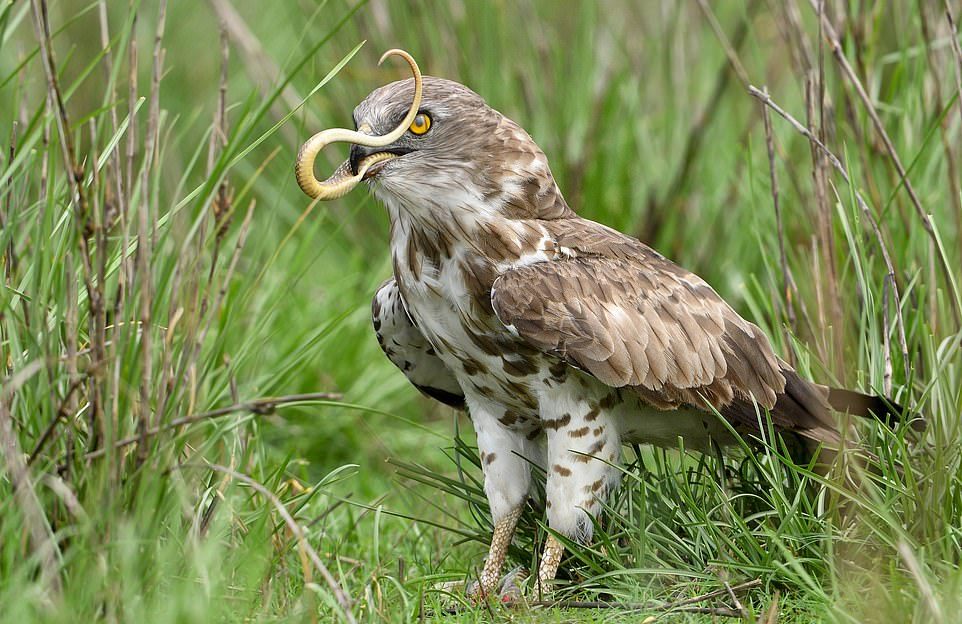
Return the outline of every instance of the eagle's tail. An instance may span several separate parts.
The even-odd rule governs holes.
[[[828,388],[827,400],[832,409],[837,412],[863,417],[874,417],[892,428],[905,418],[909,419],[910,425],[915,431],[921,431],[925,429],[925,422],[920,414],[909,413],[900,405],[892,401],[878,396],[865,394],[855,391],[838,388]]]

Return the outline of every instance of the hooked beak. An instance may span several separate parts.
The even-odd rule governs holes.
[[[349,160],[350,170],[354,176],[358,176],[363,167],[365,171],[361,179],[365,180],[374,176],[383,166],[387,161],[411,152],[412,149],[399,147],[383,149],[355,144],[351,146]]]
[[[300,149],[295,164],[295,174],[297,182],[302,191],[313,199],[328,200],[339,198],[347,194],[362,180],[374,174],[378,168],[371,170],[377,165],[407,152],[397,148],[384,150],[371,148],[385,148],[399,139],[407,130],[415,118],[420,107],[423,87],[421,73],[412,56],[403,50],[393,49],[382,55],[379,64],[391,56],[399,56],[407,62],[413,74],[415,85],[412,104],[406,116],[396,128],[385,135],[375,136],[361,132],[338,128],[328,129],[313,135]],[[353,143],[350,159],[340,165],[330,177],[323,181],[318,180],[314,174],[313,167],[317,155],[324,147],[335,142]]]

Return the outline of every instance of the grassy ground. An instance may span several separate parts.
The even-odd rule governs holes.
[[[752,580],[759,583],[739,594],[746,621],[953,622],[962,606],[962,476],[960,335],[962,58],[941,2],[834,3],[823,25],[809,3],[503,2],[175,2],[58,2],[0,2],[0,204],[2,387],[0,391],[0,611],[8,621],[400,621],[431,617],[459,602],[460,589],[438,589],[477,571],[489,530],[468,421],[419,397],[380,354],[369,328],[369,296],[389,272],[386,218],[360,190],[333,205],[310,206],[295,185],[290,164],[301,141],[323,127],[349,124],[351,108],[371,89],[402,74],[396,67],[375,68],[381,51],[398,45],[412,52],[426,72],[460,80],[528,129],[547,153],[563,191],[581,214],[633,233],[710,281],[735,307],[769,331],[780,353],[811,378],[887,394],[926,415],[926,433],[862,426],[871,469],[854,490],[792,463],[775,440],[759,452],[722,458],[628,448],[625,487],[611,503],[595,544],[577,549],[564,566],[561,599],[669,602]],[[467,609],[449,621],[639,621],[713,621],[706,614],[583,610],[503,610],[495,606]],[[772,112],[771,134],[749,84],[768,89],[773,101],[822,139],[846,175],[783,118]],[[512,564],[531,568],[543,517],[529,509]],[[724,594],[700,606],[735,606]]]

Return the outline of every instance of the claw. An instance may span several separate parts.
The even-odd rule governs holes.
[[[529,576],[527,570],[520,566],[518,566],[506,574],[501,581],[499,591],[499,598],[501,603],[508,603],[520,600],[523,596],[522,586],[524,582]]]
[[[476,604],[483,602],[486,598],[496,597],[498,602],[508,604],[522,599],[524,594],[523,589],[524,581],[529,578],[528,572],[521,565],[506,573],[496,584],[492,584],[486,589],[481,581],[472,581],[467,584],[465,592],[467,597]]]

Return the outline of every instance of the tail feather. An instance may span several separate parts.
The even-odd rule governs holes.
[[[912,429],[919,431],[925,430],[925,422],[921,415],[908,413],[901,405],[878,396],[868,395],[855,391],[837,388],[828,388],[828,398],[831,408],[835,411],[862,417],[874,417],[889,426],[893,426],[905,418],[909,418]]]

